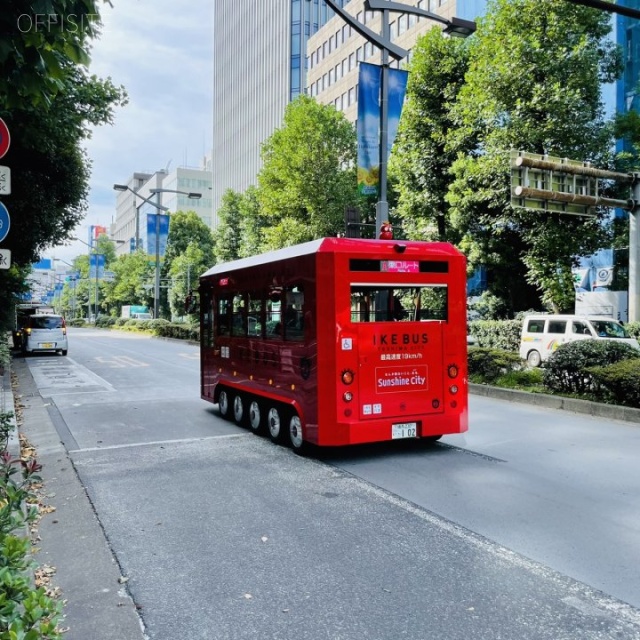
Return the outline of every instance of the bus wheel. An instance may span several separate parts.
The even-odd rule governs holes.
[[[297,453],[302,454],[306,449],[306,443],[303,438],[303,432],[300,419],[297,414],[293,414],[290,418],[288,425],[288,436],[292,449]]]
[[[233,403],[233,413],[235,422],[239,425],[243,425],[245,415],[243,398],[239,395],[235,395]]]
[[[280,442],[282,437],[283,425],[281,411],[275,407],[271,407],[268,412],[267,417],[267,421],[269,436],[273,442]]]
[[[255,433],[259,433],[262,429],[262,418],[261,409],[260,405],[257,400],[251,400],[249,407],[249,423],[251,428]]]
[[[528,353],[527,358],[527,363],[532,367],[539,367],[541,363],[541,357],[539,351],[533,350]]]
[[[219,394],[218,401],[219,411],[222,418],[228,419],[230,416],[230,410],[229,397],[227,391],[223,389]]]

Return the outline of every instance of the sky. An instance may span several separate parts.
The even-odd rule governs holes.
[[[107,3],[101,4],[103,26],[100,38],[94,42],[90,72],[102,78],[110,77],[115,85],[123,85],[128,93],[129,104],[115,110],[113,124],[96,128],[85,146],[92,165],[87,215],[73,234],[87,243],[90,225],[109,226],[115,218],[116,193],[113,189],[114,183],[127,183],[135,171],[153,172],[168,167],[170,171],[178,166],[199,167],[205,155],[210,154],[212,145],[213,25],[213,0],[191,0],[187,3],[173,0],[112,0],[112,7]],[[54,257],[70,262],[78,255],[89,251],[80,241],[47,250],[42,257]]]

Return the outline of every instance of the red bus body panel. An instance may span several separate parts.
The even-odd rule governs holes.
[[[216,403],[221,386],[270,402],[283,402],[295,409],[301,421],[305,440],[323,447],[391,440],[393,425],[415,423],[417,438],[464,432],[468,429],[465,257],[450,244],[405,241],[327,238],[317,241],[213,267],[200,278],[201,318],[201,398]],[[210,315],[218,297],[229,291],[259,291],[275,285],[283,288],[295,282],[304,286],[304,341],[268,340],[263,337],[212,335]],[[447,321],[352,322],[350,286],[355,285],[417,285],[425,283],[449,288]],[[364,260],[399,261],[410,266],[424,260],[447,262],[447,273],[351,271],[349,261],[360,258]],[[354,381],[348,385],[342,382],[343,372],[352,372]]]

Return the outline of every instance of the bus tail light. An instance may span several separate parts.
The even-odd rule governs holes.
[[[458,386],[456,385],[452,385],[449,389],[450,393],[452,394],[456,394],[458,391]]]
[[[342,372],[341,377],[343,384],[348,385],[352,384],[354,379],[354,375],[353,371],[347,369]]]
[[[458,366],[454,364],[450,364],[447,369],[448,376],[453,379],[457,377],[459,372]]]
[[[350,392],[345,392],[343,395],[343,400],[346,402],[351,402],[353,399],[353,394]]]

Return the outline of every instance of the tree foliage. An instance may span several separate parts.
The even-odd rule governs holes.
[[[287,106],[282,124],[262,146],[263,166],[258,176],[258,197],[261,213],[267,220],[264,236],[265,248],[278,248],[303,241],[336,234],[344,229],[344,208],[359,203],[356,187],[356,138],[354,128],[333,106],[320,105],[312,98],[302,95]]]
[[[464,80],[468,65],[468,40],[445,37],[440,28],[435,27],[419,40],[413,50],[405,102],[398,134],[390,160],[389,171],[398,195],[397,214],[401,217],[405,234],[412,239],[455,241],[448,229],[446,195],[453,178],[449,170],[458,153],[473,146],[473,140],[471,136],[455,149],[448,144],[449,135],[456,127],[452,109]]]
[[[509,162],[507,152],[512,149],[589,161],[608,167],[613,132],[604,119],[600,83],[613,81],[620,70],[619,52],[606,37],[610,29],[608,16],[596,10],[552,0],[493,0],[479,26],[470,54],[470,67],[451,115],[459,124],[450,144],[455,148],[470,138],[478,143],[473,153],[459,156],[452,168],[455,179],[448,193],[451,224],[462,239],[461,244],[472,264],[488,264],[505,291],[514,296],[522,286],[522,271],[528,283],[538,288],[544,303],[557,310],[573,306],[573,282],[570,271],[578,256],[590,254],[605,244],[608,238],[601,220],[532,212],[510,207]]]
[[[45,249],[63,243],[85,215],[90,163],[83,148],[83,142],[90,134],[90,127],[112,122],[114,107],[126,104],[126,94],[109,80],[102,80],[88,74],[81,65],[87,62],[91,38],[96,36],[99,23],[98,3],[93,0],[46,0],[26,6],[18,0],[5,0],[0,18],[0,114],[11,131],[11,146],[3,161],[12,171],[12,192],[5,202],[11,217],[11,229],[2,246],[11,250],[14,269],[0,272],[0,307],[10,307],[22,287],[18,274],[39,259]]]
[[[240,255],[241,211],[241,202],[243,198],[242,194],[231,189],[227,189],[224,193],[222,199],[221,206],[218,210],[218,224],[215,233],[214,255],[215,263],[222,263],[237,259]]]
[[[0,86],[0,103],[7,109],[23,108],[25,101],[35,106],[50,104],[52,97],[64,88],[65,80],[69,65],[88,65],[90,41],[98,35],[100,26],[99,2],[95,0],[41,0],[27,4],[22,0],[3,0],[0,18],[0,77],[4,80]]]

